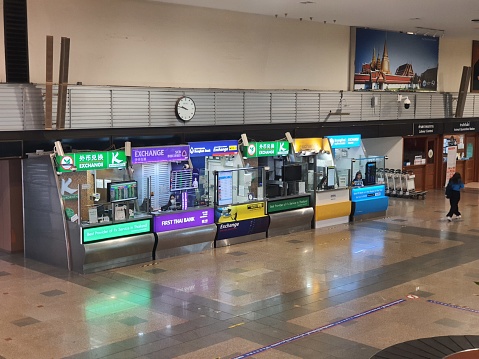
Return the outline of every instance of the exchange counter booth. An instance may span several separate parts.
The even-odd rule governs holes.
[[[137,203],[137,182],[132,179],[128,170],[125,152],[119,151],[87,152],[69,153],[61,156],[53,154],[29,155],[23,162],[24,219],[25,223],[25,257],[81,273],[88,273],[151,260],[154,243],[154,237],[151,231],[151,216],[139,209]]]
[[[142,208],[152,216],[152,228],[155,239],[153,254],[154,259],[168,257],[190,253],[194,253],[213,248],[216,234],[216,227],[214,221],[214,211],[208,195],[209,181],[204,171],[200,173],[195,171],[190,161],[190,145],[178,145],[176,146],[142,147],[133,147],[131,159],[134,179],[139,182],[139,202]]]

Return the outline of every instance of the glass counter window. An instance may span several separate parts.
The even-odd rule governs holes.
[[[367,186],[379,184],[384,184],[385,182],[384,178],[385,160],[385,156],[375,156],[373,157],[369,157],[351,160],[351,174],[354,174],[351,180],[351,186],[356,187]]]
[[[251,168],[237,169],[229,171],[221,171],[215,172],[215,204],[219,206],[245,203],[253,201],[262,201],[264,197],[263,185],[264,181],[264,169],[262,168]]]

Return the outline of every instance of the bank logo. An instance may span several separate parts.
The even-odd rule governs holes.
[[[254,156],[256,152],[256,146],[254,144],[250,144],[248,147],[247,152],[249,156]]]
[[[63,170],[67,170],[68,171],[73,169],[74,165],[74,160],[72,156],[67,155],[62,157],[60,164]]]
[[[69,187],[72,182],[72,180],[73,179],[69,178],[65,181],[64,177],[63,179],[62,177],[61,188],[61,195],[64,196],[65,196],[67,192],[70,195],[75,194],[73,193],[77,192],[77,189],[71,188]]]

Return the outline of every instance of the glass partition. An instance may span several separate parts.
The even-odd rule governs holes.
[[[381,184],[385,183],[384,173],[385,165],[385,156],[371,156],[373,157],[368,157],[356,159],[351,159],[351,177],[350,182],[351,186],[365,186]]]
[[[225,171],[218,171],[214,173],[215,177],[215,204],[220,206],[241,204],[253,201],[260,201],[264,200],[264,182],[265,172],[263,167],[235,169]]]

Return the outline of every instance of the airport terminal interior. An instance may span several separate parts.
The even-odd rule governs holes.
[[[449,203],[442,190],[429,191],[425,199],[391,198],[386,217],[311,230],[124,267],[83,275],[23,258],[23,254],[0,253],[0,309],[2,316],[0,358],[16,359],[31,358],[206,358],[304,358],[327,359],[350,358],[444,358],[454,352],[460,337],[466,349],[474,347],[479,316],[479,252],[478,193],[472,183],[462,195],[459,207],[463,218],[446,219]],[[428,349],[426,339],[409,345],[410,355],[379,354],[399,343],[426,338],[446,338],[451,344]],[[414,356],[419,349],[428,354]]]

